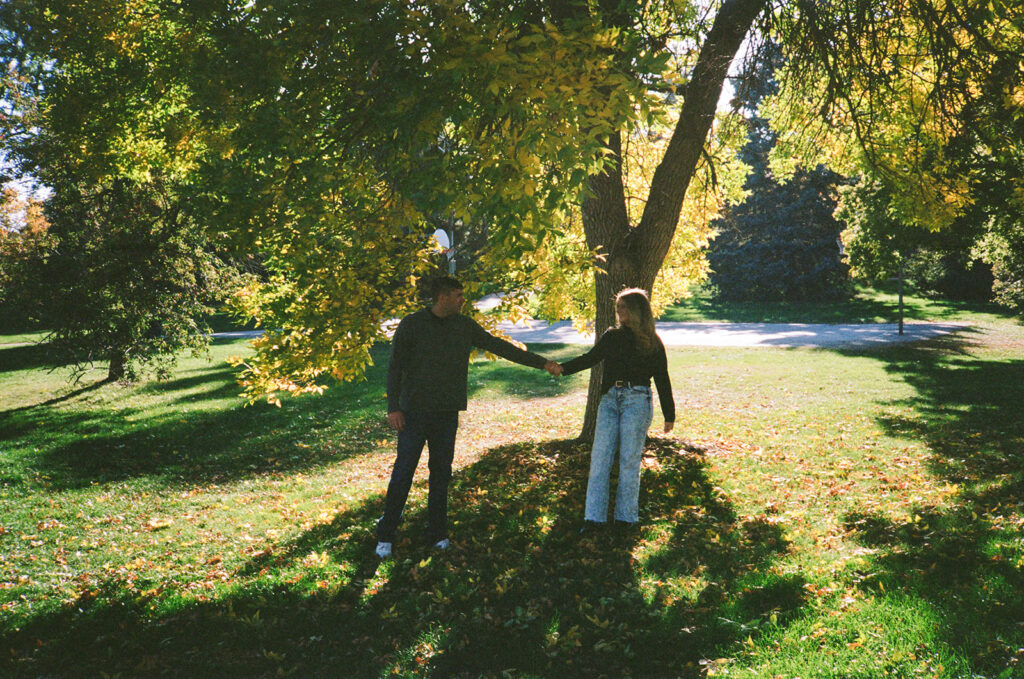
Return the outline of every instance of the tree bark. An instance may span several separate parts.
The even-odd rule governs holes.
[[[588,247],[607,257],[595,279],[596,316],[595,321],[595,342],[614,321],[614,308],[612,302],[614,295],[636,277],[636,272],[631,269],[632,258],[618,253],[631,231],[625,201],[625,192],[621,169],[621,133],[615,133],[606,142],[610,160],[602,173],[588,178],[587,194],[580,206]],[[600,389],[603,365],[598,365],[591,370],[587,404],[580,440],[592,441],[596,425],[596,414],[601,395]]]
[[[108,371],[107,381],[111,382],[115,382],[123,378],[126,372],[127,358],[124,351],[118,349],[111,352]]]
[[[639,287],[651,293],[655,279],[671,246],[684,198],[715,116],[715,112],[731,63],[758,14],[768,5],[768,0],[726,0],[722,5],[700,52],[690,80],[686,87],[680,116],[665,153],[654,174],[647,202],[639,224],[633,227],[628,220],[621,168],[621,133],[616,133],[606,142],[612,158],[602,173],[588,180],[589,194],[582,204],[583,225],[589,248],[599,249],[606,257],[595,276],[595,342],[614,321],[613,296],[626,287]],[[593,440],[600,397],[601,370],[591,371],[588,398],[580,440]]]

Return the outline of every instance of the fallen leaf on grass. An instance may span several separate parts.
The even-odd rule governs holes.
[[[307,568],[322,568],[327,566],[330,562],[330,556],[325,552],[318,552],[314,551],[305,556],[302,560],[302,565]]]
[[[154,517],[145,522],[142,526],[144,529],[152,531],[161,530],[170,527],[173,523],[173,519],[167,518],[160,518]]]

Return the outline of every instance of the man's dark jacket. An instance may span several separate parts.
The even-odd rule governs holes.
[[[391,356],[387,377],[388,412],[431,411],[461,411],[467,408],[467,378],[469,357],[474,348],[481,349],[516,363],[535,368],[543,368],[547,360],[536,354],[522,350],[510,343],[490,334],[471,318],[459,314],[445,318],[438,317],[429,308],[407,315],[400,323],[393,338]]]

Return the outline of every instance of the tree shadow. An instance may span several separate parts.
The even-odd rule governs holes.
[[[102,381],[44,402],[6,411],[0,425],[0,441],[16,442],[19,437],[34,436],[34,453],[24,464],[40,472],[50,490],[63,490],[151,475],[168,484],[190,484],[226,481],[261,474],[310,468],[369,451],[365,441],[391,441],[394,436],[386,422],[384,392],[388,347],[380,345],[373,350],[374,362],[363,380],[344,384],[330,383],[323,395],[286,399],[281,408],[242,405],[230,366],[178,371],[174,379],[149,382],[132,387],[150,405],[134,407],[102,406],[51,408],[107,384]],[[471,379],[526,397],[562,393],[572,386],[570,380],[552,378],[545,372],[519,366],[487,366]],[[231,400],[229,406],[208,408],[203,402]]]
[[[112,383],[112,380],[104,378],[80,387],[67,387],[64,392],[45,401],[35,404],[11,409],[0,412],[9,415],[16,413],[23,412],[39,408],[44,408],[66,402],[85,394],[92,392]]]
[[[230,481],[255,475],[311,468],[349,456],[368,452],[363,442],[368,432],[378,438],[390,436],[379,416],[349,416],[341,427],[336,421],[336,412],[302,403],[286,409],[265,409],[261,411],[235,409],[185,418],[174,412],[158,415],[131,410],[101,411],[91,416],[70,414],[56,417],[51,414],[38,422],[52,426],[59,421],[65,434],[32,458],[31,466],[45,473],[50,489],[63,490],[145,476],[158,477],[166,484],[189,484]],[[118,417],[137,418],[141,425],[128,431],[112,427],[110,421]],[[326,441],[319,439],[327,430],[333,435]],[[358,431],[360,436],[348,436],[349,431]]]
[[[135,387],[141,394],[164,394],[177,391],[190,392],[195,389],[217,384],[216,392],[231,390],[233,394],[238,395],[240,388],[235,380],[236,369],[226,363],[216,368],[203,367],[186,371],[175,371],[175,378],[148,381]],[[204,395],[210,393],[210,389],[204,389]],[[192,393],[186,396],[191,397]]]
[[[12,442],[27,435],[33,435],[33,453],[24,464],[40,473],[50,490],[63,490],[151,475],[165,484],[190,484],[228,481],[240,478],[312,468],[371,450],[365,442],[389,439],[392,435],[372,398],[367,404],[354,402],[350,393],[336,393],[329,396],[291,399],[278,409],[263,406],[245,407],[239,400],[222,410],[185,410],[174,402],[154,412],[145,408],[93,406],[87,410],[56,409],[40,407],[7,412],[0,426],[0,441]],[[215,376],[187,380],[193,388],[210,384],[212,388],[197,395],[183,396],[179,402],[236,395]]]
[[[45,343],[32,343],[0,347],[0,372],[20,370],[51,369],[60,367],[62,363],[49,354]]]
[[[1024,513],[1024,420],[1020,416],[1024,398],[1024,359],[986,359],[972,353],[969,344],[948,341],[898,349],[879,356],[888,362],[888,368],[916,390],[913,397],[887,402],[888,410],[878,421],[890,435],[923,442],[931,452],[929,466],[937,481],[956,493],[946,507],[918,506],[910,518],[898,521],[876,512],[851,512],[844,520],[860,542],[875,552],[871,566],[859,574],[863,587],[876,591],[903,590],[927,602],[938,615],[944,640],[970,660],[975,671],[985,676],[1016,676],[1015,672],[1024,672],[1024,576],[1024,546],[1020,541],[1020,522]]]
[[[0,638],[10,676],[81,676],[114,673],[179,676],[409,676],[649,676],[702,677],[704,660],[733,652],[771,616],[783,624],[804,606],[804,581],[770,574],[773,561],[788,550],[781,526],[766,518],[738,517],[727,498],[709,480],[699,447],[665,439],[648,442],[642,482],[641,528],[634,532],[609,532],[582,541],[577,533],[587,477],[587,452],[572,441],[515,444],[494,449],[457,475],[452,488],[452,549],[435,554],[406,536],[396,543],[396,558],[378,565],[373,553],[373,525],[383,506],[379,495],[253,558],[232,575],[240,586],[210,601],[192,601],[154,616],[151,597],[129,595],[115,582],[83,601],[35,618]],[[411,505],[402,536],[415,535],[426,520],[422,498]],[[302,576],[285,577],[312,554],[329,559]],[[342,585],[320,587],[321,578],[336,581],[340,572]]]
[[[1,412],[0,441],[17,447],[20,438],[31,436],[33,452],[23,460],[51,490],[64,490],[146,476],[168,484],[190,484],[227,481],[270,473],[279,473],[316,467],[374,449],[365,442],[391,440],[393,436],[383,415],[385,358],[380,347],[374,351],[378,362],[369,368],[366,381],[331,385],[323,395],[286,399],[279,409],[260,403],[248,408],[240,397],[232,368],[226,365],[179,371],[174,379],[144,383],[125,389],[124,396],[106,403],[52,407],[109,384],[104,380],[41,403]],[[141,406],[123,406],[136,402],[135,395],[142,395]],[[226,406],[206,404],[217,400],[226,401]]]

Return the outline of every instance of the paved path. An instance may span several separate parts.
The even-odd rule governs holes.
[[[659,335],[667,346],[723,346],[744,347],[763,346],[786,347],[846,347],[862,348],[887,344],[921,341],[965,330],[968,325],[953,323],[905,323],[903,335],[898,334],[898,324],[803,324],[659,322],[657,326]],[[551,324],[541,321],[528,321],[519,324],[501,323],[500,329],[514,339],[524,343],[593,344],[593,336],[577,333],[568,321]],[[263,331],[239,331],[214,334],[220,338],[257,337]]]
[[[905,323],[903,336],[898,333],[898,324],[787,324],[704,322],[658,322],[657,327],[659,335],[667,346],[728,346],[741,347],[764,346],[787,347],[835,347],[839,346],[864,347],[924,340],[964,330],[967,325],[952,323]],[[540,320],[519,324],[502,323],[500,328],[516,340],[526,343],[592,344],[594,338],[577,333],[569,322],[561,322],[549,325]]]

